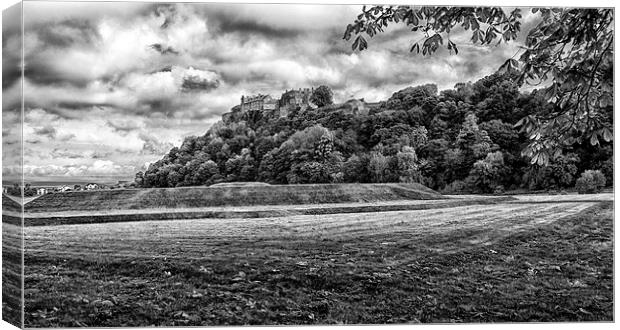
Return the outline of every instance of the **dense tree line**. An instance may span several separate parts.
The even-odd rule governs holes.
[[[536,91],[527,94],[519,91],[516,76],[509,73],[495,73],[474,83],[459,83],[455,88],[439,92],[433,84],[404,88],[365,115],[328,107],[305,111],[293,111],[286,117],[249,116],[243,120],[215,123],[204,136],[186,138],[180,147],[175,147],[160,160],[150,165],[145,173],[137,173],[135,182],[144,187],[170,187],[200,185],[237,181],[259,181],[277,184],[359,182],[418,182],[434,189],[445,191],[493,192],[505,189],[559,189],[574,186],[579,175],[587,170],[600,170],[610,186],[613,172],[612,143],[602,142],[600,146],[577,142],[554,154],[546,165],[540,165],[523,156],[522,151],[530,142],[529,136],[515,128],[515,124],[526,116],[554,110],[543,94]],[[612,122],[612,109],[610,105],[604,112],[606,121]]]

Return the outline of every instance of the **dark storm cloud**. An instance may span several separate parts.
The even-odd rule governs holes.
[[[293,39],[306,32],[297,29],[281,28],[276,27],[250,20],[238,19],[231,17],[213,16],[216,18],[215,27],[222,33],[237,33],[248,36],[251,35],[259,35],[266,38]]]
[[[159,17],[163,17],[165,21],[161,24],[160,28],[165,29],[167,28],[178,20],[177,12],[176,8],[174,4],[156,4],[151,10]]]
[[[109,120],[105,123],[116,131],[126,133],[134,131],[139,129],[140,125],[134,121],[130,120],[119,120],[111,121],[113,120]]]
[[[237,85],[243,82],[248,83],[253,83],[266,82],[270,81],[275,84],[279,82],[273,81],[273,77],[270,73],[266,72],[259,72],[243,70],[241,67],[239,70],[226,70],[221,73],[222,79],[226,82],[233,85]]]
[[[155,112],[164,113],[170,113],[173,108],[174,110],[174,103],[172,100],[165,98],[160,98],[156,99],[146,99],[140,101],[141,109],[136,113],[143,114]]]
[[[165,66],[160,69],[150,72],[151,74],[159,72],[171,72],[172,70],[172,66]]]
[[[214,80],[210,79],[202,78],[198,76],[185,76],[183,80],[181,88],[185,91],[208,91],[217,88],[220,84],[219,80]]]
[[[149,46],[152,49],[158,52],[163,55],[174,54],[172,55],[177,55],[180,53],[172,47],[170,46],[165,46],[159,43],[156,43]]]
[[[54,127],[50,125],[47,125],[42,127],[34,129],[34,133],[41,136],[46,136],[50,138],[50,139],[54,139],[56,137],[57,131]]]
[[[75,134],[70,133],[68,134],[64,134],[60,136],[57,137],[57,140],[61,142],[66,142],[76,137]]]
[[[15,56],[10,52],[3,49],[2,68],[2,90],[12,86],[17,81],[21,78],[21,69],[19,65],[19,56]]]
[[[18,3],[2,11],[2,42],[4,46],[9,37],[21,34],[21,28],[22,24],[21,17],[22,19],[21,3]]]
[[[88,76],[76,75],[70,72],[62,72],[51,67],[49,61],[45,58],[35,55],[33,56],[28,56],[26,60],[27,65],[24,72],[24,77],[35,83],[49,85],[69,84],[78,87],[84,87],[92,81]]]
[[[83,158],[84,154],[80,153],[66,149],[55,148],[55,149],[51,151],[51,156],[55,158],[65,158],[76,159]]]
[[[65,50],[70,50],[74,48],[78,48],[87,49],[93,46],[101,37],[97,28],[91,20],[73,18],[64,20],[57,22],[44,22],[36,24],[30,24],[27,30],[28,35],[36,37],[36,43],[33,43],[33,49],[25,55],[25,69],[24,76],[34,82],[42,84],[71,84],[79,87],[83,87],[92,81],[92,77],[61,70],[50,65],[51,59],[45,54],[56,54]]]
[[[21,71],[20,64],[22,44],[21,33],[21,17],[20,4],[17,4],[4,10],[2,14],[3,19],[2,24],[2,88],[4,89],[14,84],[21,76]]]
[[[91,154],[91,158],[94,159],[106,159],[113,153],[111,152],[105,152],[96,150]],[[117,152],[121,152],[120,150]]]
[[[72,101],[63,101],[57,103],[55,108],[58,108],[68,110],[78,110],[87,108],[98,107],[113,107],[114,105],[110,103],[100,102],[94,102]]]
[[[39,39],[48,47],[58,47],[63,48],[78,44],[79,45],[84,45],[92,43],[96,41],[100,38],[99,32],[92,22],[84,19],[70,19],[52,24],[43,24],[36,27],[32,27],[29,31],[36,32]]]

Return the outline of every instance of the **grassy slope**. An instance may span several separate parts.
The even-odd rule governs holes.
[[[75,326],[271,324],[527,321],[613,320],[613,204],[606,202],[601,204],[581,203],[471,206],[451,209],[336,216],[302,216],[278,219],[216,220],[109,224],[27,228],[28,248],[26,255],[26,327]]]
[[[22,312],[22,289],[22,239],[20,227],[5,223],[2,223],[2,317],[5,321],[18,327],[21,327]]]
[[[4,210],[16,212],[21,212],[22,207],[20,203],[15,200],[14,198],[20,198],[18,197],[11,197],[5,194],[2,194],[2,209]]]
[[[364,202],[385,201],[403,199],[440,199],[444,197],[421,185],[413,184],[326,184],[322,185],[285,185],[242,187],[202,187],[136,189],[71,192],[45,195],[26,204],[26,212],[51,212],[71,210],[83,210],[87,211],[98,210],[125,209],[170,208],[257,205],[303,204],[356,202]]]
[[[21,312],[22,308],[21,303],[21,294],[22,252],[22,238],[20,229],[21,223],[21,204],[5,194],[2,194],[2,264],[2,318],[7,322],[16,326],[21,327]]]
[[[36,226],[103,223],[135,221],[142,221],[188,219],[212,219],[285,217],[289,216],[302,215],[343,214],[414,210],[421,210],[474,205],[495,204],[515,200],[511,197],[479,197],[475,198],[448,200],[408,200],[366,203],[339,203],[257,206],[220,207],[204,208],[119,210],[93,211],[76,211],[33,213],[28,214],[24,221],[24,226]],[[7,217],[5,222],[16,224],[21,224],[21,218]]]

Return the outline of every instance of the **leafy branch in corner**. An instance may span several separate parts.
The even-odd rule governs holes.
[[[529,135],[530,141],[523,151],[523,155],[529,157],[532,163],[545,165],[566,147],[587,142],[594,146],[600,145],[600,140],[609,141],[613,140],[613,127],[609,124],[613,109],[613,9],[533,8],[530,12],[539,16],[540,22],[528,32],[518,60],[513,57],[506,60],[497,71],[517,73],[517,85],[543,86],[545,97],[553,103],[553,111],[542,111],[523,118],[515,126]],[[518,8],[508,12],[499,7],[432,7],[400,6],[364,6],[356,20],[347,26],[343,38],[348,41],[354,38],[352,49],[362,51],[368,48],[368,39],[384,31],[391,24],[398,23],[406,25],[415,34],[422,34],[422,38],[412,44],[409,51],[429,57],[443,46],[456,55],[459,51],[457,45],[450,38],[450,31],[457,29],[470,31],[472,44],[488,45],[516,40],[521,30],[522,10]]]

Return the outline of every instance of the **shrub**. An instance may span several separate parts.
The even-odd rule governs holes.
[[[580,194],[589,193],[595,193],[600,191],[605,185],[606,181],[605,177],[600,170],[587,170],[581,174],[581,178],[577,179],[575,187]]]
[[[469,192],[468,186],[467,185],[464,181],[460,180],[455,180],[446,186],[442,191],[442,193],[447,194],[458,193],[462,193]]]
[[[497,185],[494,189],[493,193],[496,195],[501,195],[505,193],[505,190],[503,185]]]
[[[494,189],[503,178],[505,171],[504,161],[502,152],[498,151],[493,153],[488,153],[485,159],[482,159],[475,162],[466,180],[473,189],[485,193],[492,192]]]

